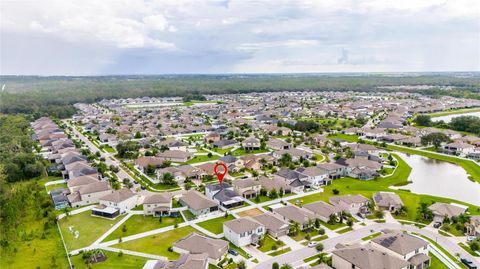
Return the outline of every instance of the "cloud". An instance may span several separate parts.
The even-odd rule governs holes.
[[[127,73],[184,72],[206,73],[215,72],[259,72],[378,71],[480,70],[478,13],[480,1],[468,0],[449,1],[439,0],[406,0],[402,1],[386,0],[341,0],[211,1],[180,0],[176,1],[150,0],[146,1],[130,0],[55,0],[33,1],[3,1],[0,17],[0,44],[2,52],[1,73],[60,74],[66,70],[74,74],[77,67],[78,74],[95,72],[108,73],[123,72]],[[79,66],[86,54],[91,60],[88,67]],[[57,57],[54,50],[45,50],[49,47],[61,49],[63,57]],[[44,57],[56,58],[55,62],[45,61]],[[38,53],[43,57],[31,57]]]

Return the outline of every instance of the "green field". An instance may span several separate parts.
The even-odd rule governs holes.
[[[71,257],[71,261],[75,268],[76,269],[103,269],[118,268],[122,269],[135,268],[142,268],[148,259],[146,258],[124,254],[120,258],[118,253],[106,251],[103,251],[107,258],[104,262],[94,264],[89,267],[85,264],[81,254]]]
[[[111,220],[103,218],[91,216],[91,211],[89,210],[84,212],[74,215],[69,216],[60,220],[59,223],[65,242],[69,251],[70,251],[88,246],[91,244],[110,228],[125,216],[118,216],[115,220]],[[74,231],[79,231],[79,236],[76,240],[74,237],[74,233],[70,232],[69,229],[70,225]]]
[[[434,269],[448,269],[448,267],[439,260],[435,255],[431,254],[429,255],[431,259],[431,265],[427,268]]]
[[[432,117],[437,117],[442,116],[459,114],[475,112],[480,111],[480,108],[469,108],[465,109],[457,109],[447,110],[439,112],[432,113],[426,114]]]
[[[276,256],[281,255],[290,251],[292,249],[289,247],[282,249],[271,253],[268,255],[272,256]]]
[[[358,142],[359,139],[357,135],[349,135],[341,133],[335,133],[337,134],[329,135],[328,138],[331,139],[339,139],[344,140],[348,142]]]
[[[117,244],[112,247],[124,249],[152,254],[166,257],[171,260],[179,258],[179,254],[174,252],[169,252],[168,249],[170,247],[177,241],[190,234],[194,232],[201,233],[191,226],[187,226],[172,230],[167,232],[146,237],[130,241]]]
[[[228,217],[226,218],[222,216],[222,217],[211,219],[203,222],[197,223],[197,225],[215,234],[219,234],[223,232],[223,223],[227,221],[229,221],[234,219],[236,218],[232,215],[228,215]]]
[[[140,233],[165,227],[175,225],[175,223],[182,223],[184,218],[177,218],[163,217],[160,223],[159,219],[152,216],[137,215],[133,215],[123,224],[108,236],[104,240],[104,242],[110,241],[118,238]],[[122,232],[123,226],[126,226],[126,232]]]
[[[268,153],[269,151],[267,149],[261,150],[263,149],[256,150],[252,150],[246,151],[246,150],[242,148],[239,148],[237,149],[231,153],[232,156],[236,156],[236,157],[245,155],[250,154]]]
[[[184,163],[185,164],[192,164],[197,163],[211,161],[220,159],[219,158],[219,156],[215,155],[213,155],[210,157],[207,156],[209,155],[195,155],[193,158]]]

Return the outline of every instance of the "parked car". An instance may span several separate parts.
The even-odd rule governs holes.
[[[308,247],[312,248],[313,247],[317,247],[315,246],[319,243],[312,241],[311,240],[308,244]]]
[[[439,228],[441,227],[442,223],[438,222],[435,222],[433,226],[433,227],[438,229]]]
[[[473,241],[477,239],[477,237],[475,236],[467,236],[466,241],[467,239],[467,242]]]
[[[228,253],[234,256],[238,256],[239,254],[236,250],[230,249],[229,248]]]
[[[477,268],[473,262],[468,259],[464,258],[463,259],[462,257],[461,262],[464,264],[470,269],[477,269]]]

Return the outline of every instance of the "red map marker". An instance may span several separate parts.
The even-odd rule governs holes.
[[[223,163],[217,163],[214,168],[214,172],[219,180],[220,184],[222,183],[224,177],[227,173],[228,171],[227,166]],[[221,171],[216,170],[219,168],[217,167],[223,167],[223,171],[219,170]]]

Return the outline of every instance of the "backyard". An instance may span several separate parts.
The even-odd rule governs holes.
[[[107,258],[105,261],[94,264],[89,267],[87,266],[82,258],[82,254],[71,257],[71,261],[75,269],[83,268],[88,269],[90,268],[95,269],[124,268],[124,269],[131,268],[142,268],[148,259],[146,258],[124,254],[120,255],[118,253],[106,251],[103,251]]]
[[[91,216],[91,211],[89,210],[84,212],[66,217],[58,221],[66,244],[69,251],[85,247],[90,245],[104,233],[125,216],[120,216],[113,220],[106,219],[98,217]],[[75,238],[75,234],[78,230],[78,238]],[[71,226],[72,231],[68,230]]]
[[[152,216],[137,215],[133,215],[125,222],[118,228],[104,239],[104,243],[105,242],[117,239],[123,237],[144,232],[161,228],[169,226],[175,225],[175,223],[182,223],[184,218],[179,218],[163,217],[160,223],[159,219]],[[125,226],[125,233],[123,231]]]
[[[194,232],[201,233],[191,226],[187,226],[172,230],[167,232],[154,235],[126,242],[123,242],[115,245],[112,247],[123,249],[163,256],[171,260],[176,259],[180,256],[178,253],[168,251],[169,247],[173,246],[173,243]]]
[[[227,221],[229,221],[234,219],[236,218],[232,215],[229,215],[225,218],[224,216],[217,218],[211,219],[203,222],[197,223],[197,225],[215,234],[219,234],[223,232],[223,223]]]

